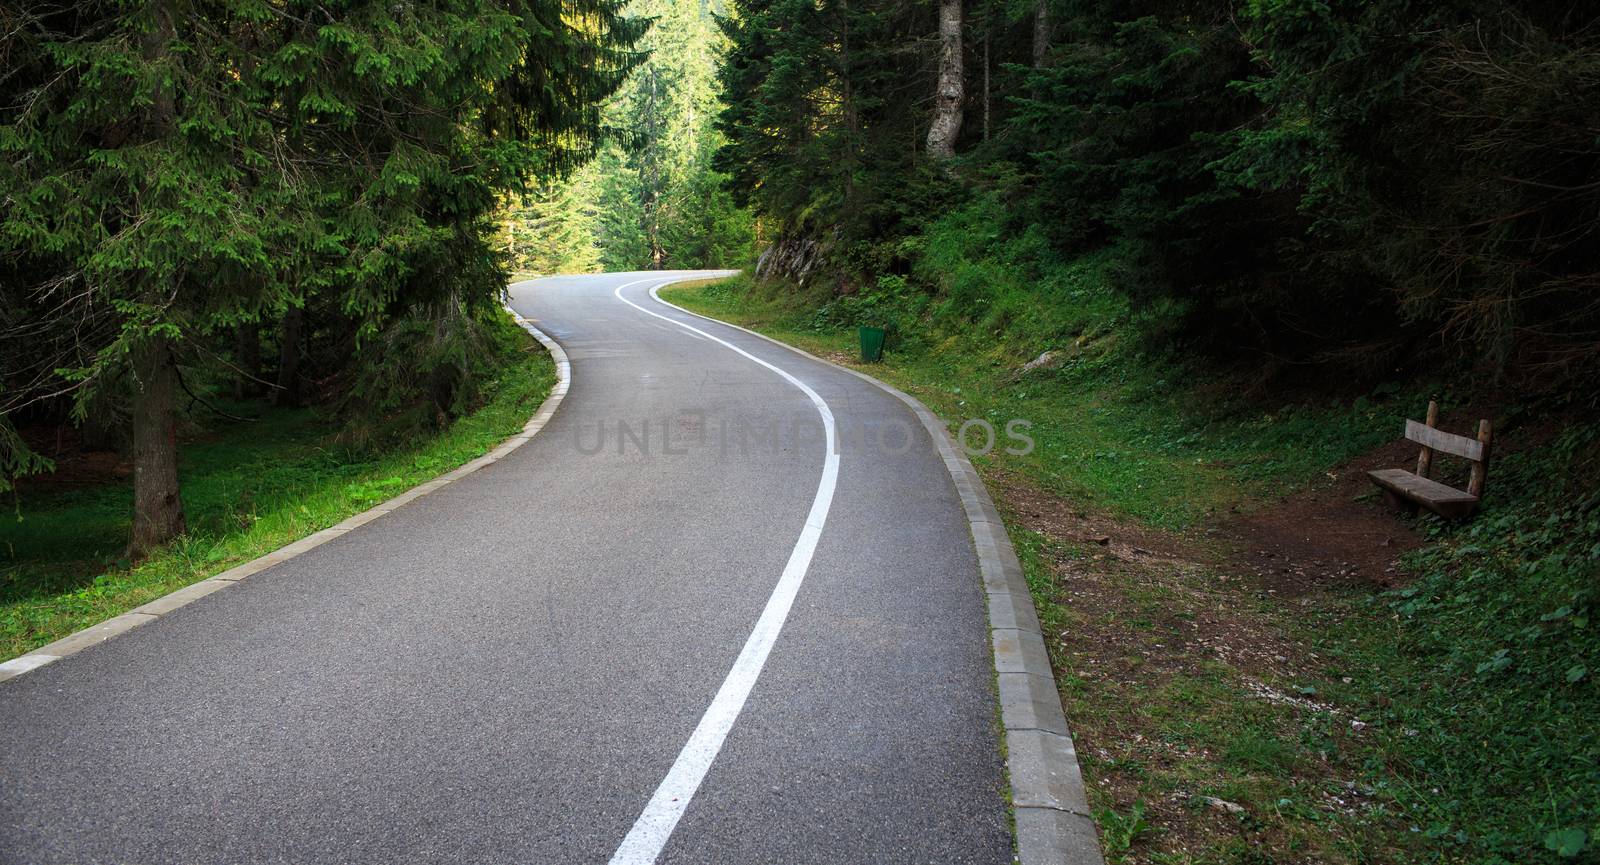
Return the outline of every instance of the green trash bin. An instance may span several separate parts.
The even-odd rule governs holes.
[[[860,346],[860,355],[863,362],[878,362],[882,358],[886,336],[886,329],[877,327],[860,327],[858,331]]]

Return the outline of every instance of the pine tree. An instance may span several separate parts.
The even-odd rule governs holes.
[[[937,29],[936,10],[928,4],[907,2],[853,3],[842,0],[743,0],[736,5],[737,15],[723,23],[731,45],[719,76],[725,107],[717,123],[727,142],[713,161],[735,198],[775,224],[781,235],[826,240],[842,258],[863,241],[888,241],[915,231],[915,226],[935,214],[955,189],[940,172],[927,172],[925,145],[930,119],[926,94],[934,92],[937,79],[937,47],[926,38]]]
[[[572,212],[591,211],[596,214],[595,235],[604,267],[609,270],[676,267],[689,268],[747,260],[753,226],[729,195],[711,193],[706,181],[710,158],[722,141],[713,125],[719,108],[715,71],[724,42],[710,6],[702,0],[637,0],[629,6],[629,13],[654,24],[640,44],[650,55],[603,110],[610,141],[589,173],[592,183],[574,176],[560,196]],[[526,228],[520,228],[534,243],[552,249],[565,248],[568,242],[557,234],[538,239]],[[508,220],[526,220],[527,214],[510,213]]]
[[[183,365],[201,358],[214,335],[251,322],[273,321],[321,296],[371,338],[400,318],[488,306],[499,291],[502,270],[489,242],[495,197],[530,174],[572,165],[588,153],[600,123],[599,108],[638,59],[631,48],[643,29],[608,2],[354,2],[333,7],[307,1],[268,7],[246,0],[125,2],[26,6],[0,53],[11,61],[0,106],[0,195],[9,203],[0,225],[7,296],[40,315],[5,343],[23,363],[9,368],[9,406],[73,392],[82,405],[95,388],[124,375],[132,382],[136,505],[129,554],[136,558],[183,530],[174,423]]]
[[[599,211],[593,204],[599,179],[593,162],[574,171],[566,180],[552,178],[544,180],[506,209],[501,227],[502,237],[512,268],[518,271],[541,274],[594,272],[601,268],[600,249],[596,241],[599,228]]]

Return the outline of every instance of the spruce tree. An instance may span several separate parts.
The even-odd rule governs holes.
[[[599,108],[638,59],[631,49],[643,29],[608,2],[292,2],[269,6],[247,0],[112,2],[65,5],[30,4],[4,39],[11,70],[0,82],[0,195],[9,205],[0,217],[0,251],[8,291],[39,316],[5,343],[34,374],[10,374],[8,405],[69,392],[81,402],[111,379],[125,375],[132,384],[136,505],[129,554],[137,558],[184,529],[174,428],[183,365],[202,360],[213,335],[249,323],[277,320],[320,295],[370,337],[397,318],[493,303],[504,273],[489,242],[495,197],[531,173],[556,170],[584,158],[599,128]],[[382,362],[370,353],[354,357],[360,363]]]
[[[729,195],[712,191],[717,180],[709,161],[722,140],[714,125],[719,106],[715,69],[725,43],[710,5],[700,0],[634,0],[628,12],[653,24],[640,45],[650,55],[602,110],[609,141],[597,161],[565,183],[557,196],[565,213],[509,211],[506,216],[511,234],[530,235],[531,220],[573,225],[589,212],[595,214],[594,237],[605,269],[686,268],[741,264],[749,257],[753,224]],[[547,260],[561,259],[570,242],[560,237],[544,237],[535,256]]]

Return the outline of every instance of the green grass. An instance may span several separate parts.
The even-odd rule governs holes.
[[[1318,477],[1328,467],[1391,439],[1416,399],[1389,385],[1377,393],[1310,404],[1290,402],[1267,409],[1220,391],[1198,404],[1185,371],[1168,363],[1129,354],[1108,337],[1070,349],[1058,367],[1018,376],[1036,346],[1021,348],[1004,334],[948,335],[936,324],[920,337],[909,336],[917,321],[875,305],[879,318],[858,309],[871,305],[857,297],[848,315],[833,308],[841,302],[785,286],[752,284],[745,276],[719,283],[682,284],[662,289],[661,297],[702,313],[750,327],[809,350],[850,358],[856,351],[855,324],[888,322],[898,330],[884,363],[872,365],[872,373],[912,393],[949,421],[984,418],[1002,432],[1010,419],[1028,420],[1035,449],[1022,457],[997,450],[977,462],[1019,473],[1049,492],[1165,528],[1181,529],[1239,502]]]
[[[1579,416],[1555,422],[1559,435],[1547,445],[1497,455],[1485,509],[1465,528],[1423,518],[1436,543],[1405,560],[1411,584],[1395,592],[1334,591],[1289,606],[1239,586],[1219,590],[1204,567],[1160,577],[1109,571],[1093,609],[1065,591],[1055,563],[1090,556],[1008,521],[1048,637],[1069,719],[1091,736],[1078,747],[1088,778],[1124,788],[1090,787],[1108,853],[1155,862],[1388,861],[1487,863],[1599,861],[1600,835],[1600,603],[1600,426]],[[1277,400],[1246,391],[1252,380],[1143,353],[1127,338],[1138,322],[1094,284],[1101,259],[1041,270],[974,253],[953,236],[928,241],[913,288],[898,276],[849,297],[744,279],[663,289],[665,299],[841,361],[853,362],[857,324],[891,328],[890,352],[869,372],[919,397],[952,426],[968,418],[1032,420],[1035,452],[974,458],[990,484],[1015,476],[1087,510],[1166,530],[1200,529],[1224,510],[1261,508],[1285,493],[1316,483],[1329,468],[1394,438],[1404,416],[1437,392],[1448,405],[1466,401],[1431,382],[1397,382],[1334,397]],[[1316,708],[1263,700],[1248,691],[1253,675],[1216,662],[1166,666],[1148,661],[1142,648],[1181,632],[1172,623],[1199,610],[1223,610],[1264,638],[1305,647],[1313,672],[1267,684],[1289,695],[1314,690]],[[1234,830],[1178,840],[1161,823],[1182,823],[1167,804],[1175,797],[1215,796],[1247,807]],[[1086,676],[1074,664],[1098,637],[1124,651],[1099,659],[1119,674]],[[1021,365],[1048,347],[1062,353],[1056,368],[1020,376]],[[1550,406],[1505,406],[1529,431]]]
[[[1585,422],[1567,427],[1552,443],[1497,460],[1491,480],[1501,492],[1469,526],[1453,529],[1432,523],[1440,542],[1408,557],[1415,580],[1403,589],[1377,597],[1352,599],[1338,630],[1310,634],[1325,660],[1330,697],[1362,705],[1382,755],[1402,772],[1371,771],[1371,780],[1393,795],[1430,847],[1463,861],[1514,862],[1566,860],[1554,850],[1580,836],[1590,862],[1600,850],[1600,710],[1600,638],[1595,623],[1600,588],[1600,426]]]
[[[1365,752],[1347,736],[1345,720],[1319,705],[1264,701],[1250,686],[1264,684],[1289,695],[1307,679],[1248,672],[1183,642],[1190,636],[1186,625],[1203,613],[1215,621],[1225,611],[1242,646],[1276,626],[1269,605],[1221,591],[1206,570],[1188,567],[1148,569],[1092,559],[1090,551],[1014,525],[1011,530],[1047,639],[1109,861],[1234,863],[1292,861],[1343,862],[1390,861],[1407,833],[1379,803],[1359,799],[1349,808],[1329,807],[1336,798],[1352,799],[1344,783],[1360,775]],[[1073,561],[1075,573],[1092,567],[1065,596],[1054,561]],[[1140,805],[1144,831],[1126,837],[1130,808]],[[1244,810],[1235,814],[1208,803],[1208,796]]]
[[[120,557],[127,538],[132,498],[130,482],[31,495],[25,490],[0,526],[0,659],[10,658],[304,537],[473,459],[519,430],[555,384],[555,368],[541,347],[516,328],[518,352],[495,380],[485,385],[482,405],[434,436],[406,436],[375,451],[359,451],[340,445],[339,428],[314,409],[284,410],[253,404],[230,407],[261,417],[256,423],[224,423],[188,434],[180,446],[180,476],[189,532],[157,555],[131,569]]]

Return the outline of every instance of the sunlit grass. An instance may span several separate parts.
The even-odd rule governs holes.
[[[962,421],[975,418],[990,421],[1002,443],[1007,422],[1021,420],[1036,446],[1026,455],[1008,454],[1000,447],[975,461],[986,467],[1018,472],[1043,489],[1167,528],[1184,528],[1209,514],[1260,495],[1266,489],[1307,482],[1333,464],[1391,439],[1403,419],[1404,400],[1376,402],[1363,399],[1340,405],[1288,405],[1274,413],[1196,405],[1190,394],[1166,381],[1162,366],[1131,362],[1106,346],[1037,373],[1019,374],[1015,350],[999,337],[987,341],[944,335],[932,323],[921,337],[902,331],[881,364],[859,364],[855,329],[819,322],[815,293],[754,286],[743,276],[728,281],[672,285],[660,291],[663,298],[700,313],[745,326],[838,361],[855,365],[919,398],[957,430]]]

